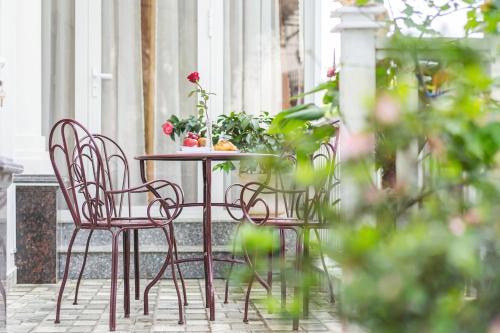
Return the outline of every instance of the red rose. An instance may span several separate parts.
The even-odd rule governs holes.
[[[172,123],[168,121],[162,125],[163,132],[167,135],[169,135],[173,133],[174,127]]]
[[[200,80],[199,73],[197,72],[193,72],[187,76],[187,78],[190,82],[195,83],[196,83]]]
[[[336,71],[335,67],[330,67],[327,71],[327,77],[330,78],[334,76],[335,76],[336,72]]]

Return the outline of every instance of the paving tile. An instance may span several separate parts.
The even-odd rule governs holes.
[[[171,280],[162,280],[149,292],[149,315],[143,315],[143,301],[131,299],[130,318],[124,318],[123,307],[123,285],[121,281],[118,286],[117,317],[117,332],[153,333],[160,332],[292,332],[292,321],[279,313],[268,313],[267,307],[263,302],[267,296],[264,289],[257,287],[253,289],[249,311],[249,323],[243,323],[244,297],[244,286],[231,285],[228,305],[223,303],[225,280],[215,280],[216,294],[216,321],[212,322],[208,321],[208,309],[205,308],[204,280],[186,280],[188,306],[185,307],[185,325],[178,325],[178,308],[176,291]],[[8,309],[7,314],[8,322],[7,333],[56,333],[60,332],[77,333],[91,333],[108,332],[110,280],[88,280],[81,283],[78,304],[72,305],[76,282],[68,280],[61,309],[61,324],[55,324],[55,306],[59,285],[19,285],[12,288],[8,296]],[[300,331],[346,333],[338,316],[335,306],[327,302],[326,294],[318,293],[321,297],[315,297],[311,304],[311,316],[300,321]],[[141,281],[141,286],[145,286],[148,281]],[[278,285],[274,290],[280,290]]]

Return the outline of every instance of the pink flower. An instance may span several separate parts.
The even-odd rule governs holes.
[[[334,77],[336,74],[336,68],[334,67],[330,67],[327,71],[327,77],[330,78]]]
[[[375,148],[375,141],[373,133],[353,133],[351,134],[346,131],[341,131],[340,141],[343,147],[341,155],[343,159],[348,160],[357,159],[365,156],[370,154],[374,154]]]
[[[163,132],[167,135],[171,135],[173,133],[174,127],[172,123],[168,121],[162,125]]]
[[[187,76],[187,78],[188,80],[193,83],[197,83],[200,79],[199,73],[197,72],[193,72],[191,73]]]
[[[491,323],[488,329],[488,332],[486,333],[500,333],[500,316],[497,316]]]
[[[458,236],[462,236],[465,232],[466,226],[463,220],[459,217],[453,217],[449,222],[448,226],[452,234],[458,237]]]
[[[380,97],[377,101],[375,112],[375,117],[380,124],[390,125],[394,124],[398,122],[400,118],[400,106],[398,102],[392,97],[386,94]]]

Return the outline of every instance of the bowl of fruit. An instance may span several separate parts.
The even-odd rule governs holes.
[[[182,142],[181,148],[180,146],[181,151],[192,152],[198,152],[209,151],[211,148],[207,146],[207,139],[204,137],[202,137],[198,134],[192,132],[188,132]]]

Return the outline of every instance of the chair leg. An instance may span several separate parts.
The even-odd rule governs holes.
[[[174,262],[173,258],[174,254],[173,253],[175,241],[175,239],[172,232],[171,234],[170,232],[170,238],[168,234],[167,236],[167,240],[169,248],[169,255],[172,259],[172,263],[171,267],[172,277],[176,291],[178,300],[179,321],[178,322],[181,326],[184,322],[183,307],[183,303],[181,294],[177,280],[176,275],[176,266],[177,266]]]
[[[300,296],[301,290],[300,286],[302,275],[302,236],[299,230],[295,230],[297,236],[296,239],[296,275],[297,273],[296,280],[296,284],[294,287],[294,297],[296,301],[300,301]],[[299,322],[300,314],[296,314],[293,319],[293,330],[298,330],[299,326]],[[300,309],[300,305],[298,308]]]
[[[229,288],[229,284],[233,269],[234,263],[235,262],[231,262],[230,265],[229,272],[228,270],[228,275],[226,279],[225,285],[224,304],[228,304],[228,298]],[[233,253],[231,256],[231,260],[235,260],[235,256]]]
[[[310,229],[306,228],[303,232],[303,240],[302,257],[301,264],[306,266],[302,268],[306,271],[310,271],[311,267],[310,262]],[[309,315],[309,297],[310,289],[309,284],[303,284],[303,290],[302,294],[303,298],[303,317],[308,319]]]
[[[87,240],[85,249],[84,256],[82,264],[78,278],[76,286],[74,300],[73,305],[77,305],[79,289],[81,281],[86,264],[88,253],[89,246],[91,238],[93,234],[94,230],[90,230]]]
[[[283,229],[280,229],[280,257],[281,261],[280,265],[281,293],[281,305],[283,309],[286,307],[286,275],[285,277],[286,269],[286,253],[285,234]]]
[[[58,296],[56,308],[56,314],[55,323],[60,323],[60,314],[62,297],[64,292],[64,290],[67,280],[69,269],[71,254],[72,248],[79,229],[77,228],[74,229],[68,248],[64,272]]]
[[[232,251],[231,260],[233,260],[230,264],[230,266],[226,280],[225,287],[224,305],[228,303],[228,299],[229,285],[230,280],[234,266],[234,261],[236,257],[235,255],[236,249],[236,244],[237,244],[236,240],[234,240],[232,246]],[[240,229],[241,223],[237,225],[235,232],[235,238],[236,238]]]
[[[166,269],[171,261],[171,257],[170,252],[168,249],[166,258],[160,270],[156,276],[153,279],[146,287],[144,291],[144,314],[147,315],[149,314],[149,301],[148,303],[150,289],[159,281],[164,274]],[[168,242],[169,236],[167,231],[164,228],[162,229],[167,239],[167,244]]]
[[[270,296],[272,295],[272,291],[273,273],[273,250],[272,247],[268,255],[268,266],[267,279],[267,283],[269,286],[268,296]]]
[[[250,296],[251,291],[255,276],[253,273],[248,284],[246,295],[245,297],[244,314],[243,321],[244,323],[248,323],[248,312]]]
[[[116,327],[116,308],[117,290],[118,268],[118,257],[119,253],[118,248],[118,241],[121,230],[116,232],[112,231],[112,256],[111,279],[110,305],[109,322],[109,331],[115,331]]]
[[[123,271],[124,285],[124,315],[126,319],[130,317],[130,259],[130,231],[126,229],[123,233],[123,257],[124,267]]]
[[[181,265],[177,263],[174,265],[178,268],[177,269],[181,283],[183,295],[184,302],[184,306],[188,305],[187,299],[187,295],[185,283],[180,266]],[[176,241],[175,237],[173,237],[174,255],[175,261],[178,261],[178,254]],[[170,231],[173,236],[174,232],[172,224],[170,224]]]
[[[315,234],[318,241],[318,247],[323,269],[324,269],[327,280],[327,282],[329,290],[330,301],[331,303],[335,303],[336,301],[333,287],[333,283],[330,276],[328,272],[328,269],[325,260],[323,248],[320,240],[319,233],[317,229],[315,229]]]
[[[135,290],[135,299],[138,300],[140,299],[140,274],[139,253],[139,237],[138,230],[134,230],[134,268]]]

